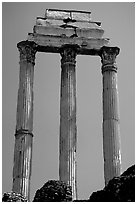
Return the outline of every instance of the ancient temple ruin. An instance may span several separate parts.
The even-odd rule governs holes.
[[[61,78],[60,101],[60,127],[59,178],[60,180],[65,182],[72,187],[72,192],[73,200],[77,199],[76,157],[77,151],[76,147],[77,139],[76,112],[76,59],[77,55],[94,55],[100,57],[102,65],[101,70],[103,78],[103,141],[104,163],[104,172],[105,184],[115,176],[119,176],[121,172],[121,155],[120,140],[119,117],[117,79],[117,72],[116,57],[119,53],[120,49],[117,47],[109,47],[109,39],[103,38],[104,31],[101,27],[101,22],[92,22],[91,14],[90,12],[70,10],[47,9],[44,17],[37,17],[36,24],[33,29],[33,33],[29,33],[27,40],[19,42],[17,45],[20,55],[20,70],[18,96],[17,107],[15,140],[14,158],[13,177],[13,185],[12,190],[25,196],[29,200],[32,157],[33,129],[33,84],[34,74],[35,56],[37,52],[59,53],[61,57]]]

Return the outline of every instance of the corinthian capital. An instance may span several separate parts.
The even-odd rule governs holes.
[[[19,50],[20,54],[20,61],[27,61],[29,64],[29,62],[33,64],[35,64],[35,55],[37,50],[36,49],[37,46],[35,42],[27,41],[22,41],[18,43],[17,46]]]
[[[103,46],[100,51],[99,55],[101,56],[102,68],[102,72],[110,70],[111,71],[117,71],[116,60],[116,56],[119,54],[120,48],[116,47],[111,47]]]
[[[76,62],[76,48],[71,46],[64,46],[61,50],[60,52],[62,59],[61,58],[61,63],[62,65],[66,63],[68,63],[75,64]]]

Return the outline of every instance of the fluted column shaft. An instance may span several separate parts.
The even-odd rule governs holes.
[[[60,147],[59,168],[59,174],[60,180],[65,182],[71,186],[72,188],[72,196],[73,200],[75,200],[77,196],[76,185],[76,79],[75,68],[76,60],[75,62],[76,56],[76,51],[73,47],[69,47],[67,46],[62,49],[60,54],[61,54],[62,59],[61,60],[61,86],[60,117]]]
[[[120,136],[120,126],[119,121],[120,123],[119,108],[118,99],[117,78],[117,67],[115,61],[116,57],[119,53],[119,48],[115,47],[107,47],[103,46],[101,50],[102,65],[103,83],[103,142],[104,164],[104,171],[105,185],[107,185],[109,181],[110,180],[114,177],[120,175],[121,171],[121,155]]]
[[[36,44],[32,42],[24,41],[20,42],[17,46],[18,47],[20,54],[20,64],[19,83],[18,96],[17,105],[16,126],[15,140],[14,155],[13,179],[13,185],[12,190],[23,195],[29,200],[30,186],[31,169],[32,155],[32,142],[33,136],[32,132],[33,128],[33,87],[34,69],[36,48]]]

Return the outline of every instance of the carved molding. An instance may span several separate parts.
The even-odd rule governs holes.
[[[37,50],[36,47],[37,49],[37,44],[34,42],[26,41],[22,41],[18,43],[17,46],[19,50],[20,54],[20,61],[27,61],[28,63],[32,63],[34,66],[35,62],[35,55]]]
[[[99,54],[101,58],[102,66],[102,74],[105,71],[113,71],[117,72],[116,60],[116,56],[119,54],[120,50],[120,48],[116,47],[110,47],[104,46],[100,49],[100,53]]]
[[[61,61],[61,65],[62,65],[66,63],[70,63],[75,65],[76,61],[76,59],[77,51],[75,47],[69,46],[64,46],[60,51],[61,57],[62,57]]]
[[[29,135],[33,137],[33,133],[26,129],[18,129],[20,130],[16,130],[15,135],[16,138],[21,136],[24,135]]]

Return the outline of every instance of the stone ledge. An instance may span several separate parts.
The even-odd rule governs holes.
[[[36,25],[49,26],[59,26],[63,27],[64,25],[73,26],[80,28],[96,28],[101,29],[101,22],[91,21],[87,22],[83,21],[85,22],[81,21],[83,22],[77,21],[70,21],[72,20],[68,21],[70,20],[64,22],[63,20],[52,19],[48,19],[41,17],[37,17],[36,20]]]
[[[59,36],[45,35],[33,33],[29,33],[28,36],[28,41],[34,41],[38,46],[36,51],[43,52],[60,53],[60,48],[65,45],[76,45],[78,48],[78,54],[85,55],[98,55],[101,48],[102,47],[109,44],[109,39],[105,38],[98,39],[96,38],[88,38],[76,37],[72,38],[64,36]]]
[[[104,32],[104,30],[96,28],[84,28],[82,29],[70,26],[70,27],[65,28],[54,26],[48,26],[50,27],[38,25],[36,26],[34,26],[33,32],[38,34],[49,35],[57,36],[66,35],[68,37],[76,36],[76,37],[93,38],[102,38],[102,36]]]

